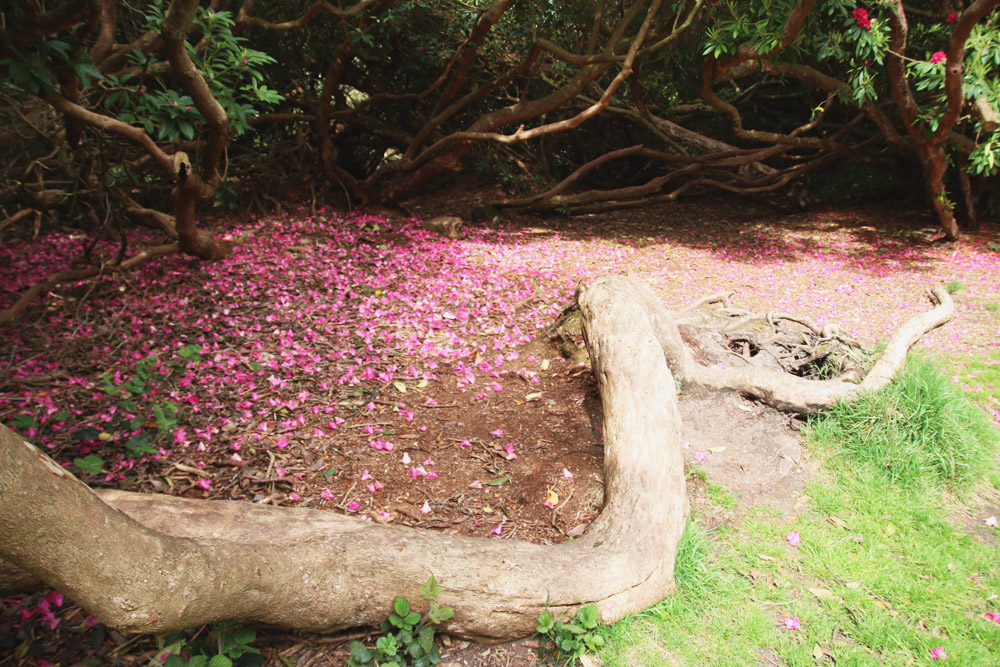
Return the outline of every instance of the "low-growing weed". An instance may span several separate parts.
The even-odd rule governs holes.
[[[436,600],[441,590],[433,576],[425,584],[419,587],[420,594],[429,602],[429,610],[423,615],[412,609],[409,601],[402,597],[395,597],[394,612],[380,624],[383,635],[377,639],[375,647],[370,648],[357,641],[351,641],[348,663],[351,667],[425,667],[439,663],[441,658],[434,640],[437,625],[453,616],[453,608],[439,606]]]
[[[537,629],[538,633],[548,638],[554,646],[553,658],[561,664],[573,664],[587,651],[594,652],[605,644],[604,637],[597,630],[599,623],[599,613],[595,604],[589,604],[578,609],[574,617],[567,622],[557,622],[552,614],[547,611],[539,615]]]

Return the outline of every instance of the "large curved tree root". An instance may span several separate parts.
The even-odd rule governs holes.
[[[708,367],[698,363],[682,339],[678,326],[679,317],[667,310],[648,286],[630,277],[622,276],[618,278],[621,290],[641,302],[662,347],[670,369],[683,388],[735,391],[758,399],[778,409],[802,413],[813,413],[830,408],[839,401],[851,401],[863,392],[876,391],[886,386],[901,369],[910,348],[928,332],[949,322],[954,317],[954,304],[944,287],[936,287],[927,292],[933,309],[911,318],[896,332],[872,367],[859,383],[847,379],[813,380],[776,370],[749,365],[729,368]],[[828,327],[821,328],[807,319],[776,312],[767,320],[783,319],[795,321],[830,338],[840,336]],[[715,295],[706,301],[721,301],[723,296]]]
[[[674,591],[673,564],[688,513],[674,384],[647,308],[624,277],[600,278],[577,292],[585,333],[604,407],[606,505],[583,538],[549,547],[505,539],[472,538],[369,523],[330,512],[108,491],[95,493],[9,430],[0,428],[0,596],[5,582],[24,588],[35,579],[61,591],[110,626],[129,631],[160,633],[227,619],[272,623],[309,631],[325,631],[376,623],[389,614],[395,595],[417,600],[417,585],[433,574],[443,588],[439,601],[455,608],[455,615],[442,629],[457,636],[494,641],[529,635],[535,629],[539,612],[595,603],[607,623],[655,603]]]

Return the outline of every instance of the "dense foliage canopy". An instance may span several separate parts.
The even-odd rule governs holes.
[[[834,0],[719,1],[365,0],[356,3],[163,0],[131,4],[108,0],[24,0],[5,8],[0,36],[0,142],[5,152],[0,195],[4,228],[18,229],[18,222],[67,221],[122,244],[114,267],[177,250],[209,259],[226,254],[227,248],[196,228],[197,208],[268,209],[293,196],[340,200],[343,205],[395,206],[420,190],[472,172],[502,184],[507,194],[491,204],[496,208],[576,213],[649,203],[716,190],[806,202],[806,196],[829,198],[902,190],[922,192],[950,239],[978,221],[977,210],[996,213],[1000,118],[1000,0],[918,2]],[[172,242],[129,255],[128,226],[135,223],[161,228]]]

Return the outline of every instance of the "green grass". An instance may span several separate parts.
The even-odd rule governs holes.
[[[986,358],[980,357],[969,357],[954,361],[957,367],[958,387],[968,398],[994,410],[1000,408],[1000,351]]]
[[[1000,608],[1000,572],[994,540],[976,535],[955,520],[956,491],[973,489],[986,478],[999,478],[988,470],[996,452],[997,433],[982,410],[968,404],[954,386],[926,362],[915,360],[888,390],[838,409],[812,423],[807,438],[813,460],[823,469],[818,480],[805,487],[809,500],[796,516],[778,516],[772,511],[744,510],[739,524],[723,524],[708,534],[695,519],[690,523],[679,548],[675,568],[678,592],[655,606],[605,629],[608,646],[599,656],[608,667],[632,665],[740,666],[777,663],[794,667],[824,664],[851,665],[938,665],[930,650],[943,646],[949,663],[976,667],[1000,664],[1000,626],[983,616]],[[793,548],[785,538],[790,531],[799,531],[802,544]],[[783,620],[797,616],[802,629],[786,630]]]
[[[817,443],[841,456],[847,456],[858,467],[881,477],[885,482],[911,488],[949,484],[961,486],[981,476],[989,465],[998,435],[985,412],[968,402],[958,388],[929,362],[912,356],[902,374],[882,392],[865,395],[848,405],[839,405],[812,423],[813,437]]]
[[[724,509],[735,509],[738,504],[737,500],[722,486],[713,482],[709,482],[706,487],[706,492],[709,497],[715,504]]]

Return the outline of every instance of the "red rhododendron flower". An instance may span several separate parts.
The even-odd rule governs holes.
[[[851,15],[860,29],[869,30],[871,26],[871,22],[867,10],[861,8],[857,8],[852,11]]]
[[[930,58],[930,62],[934,64],[938,64],[946,61],[946,54],[942,51],[938,51],[933,53]]]

